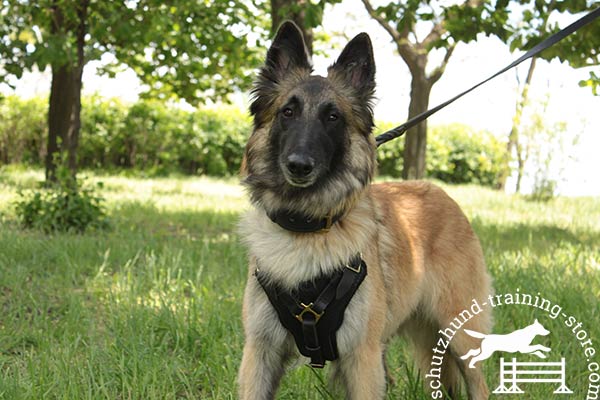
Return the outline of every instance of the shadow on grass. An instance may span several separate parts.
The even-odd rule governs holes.
[[[537,254],[548,252],[548,250],[558,245],[567,244],[591,248],[598,245],[600,241],[600,231],[575,231],[554,225],[535,225],[523,224],[501,225],[484,223],[481,219],[476,218],[471,221],[474,230],[478,235],[484,249],[491,248],[495,250],[510,251],[516,251],[527,249]]]

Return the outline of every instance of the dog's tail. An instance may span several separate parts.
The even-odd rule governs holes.
[[[488,335],[479,332],[467,329],[464,329],[465,333],[475,338],[480,338],[482,339],[486,337]]]

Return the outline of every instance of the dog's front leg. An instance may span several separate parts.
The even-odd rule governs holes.
[[[238,377],[239,389],[239,396],[241,400],[259,400],[274,399],[280,380],[284,373],[286,364],[291,354],[293,341],[288,333],[280,323],[276,313],[264,292],[253,275],[250,275],[246,288],[244,299],[243,313],[245,340],[243,355]]]
[[[282,353],[277,351],[265,343],[256,343],[251,339],[247,339],[244,349],[242,361],[239,374],[239,392],[241,400],[261,400],[274,399],[277,388],[284,371],[285,358]]]
[[[339,360],[338,371],[346,390],[347,399],[352,400],[375,400],[384,398],[386,385],[385,380],[386,373],[385,372],[383,348],[381,344],[365,343],[352,353],[346,355]]]

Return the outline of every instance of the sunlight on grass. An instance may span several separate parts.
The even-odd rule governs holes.
[[[234,180],[224,181],[203,177],[169,178],[157,178],[141,180],[134,180],[130,178],[118,177],[94,177],[92,181],[100,181],[104,183],[107,201],[113,204],[131,201],[145,203],[150,203],[159,208],[167,208],[171,210],[190,210],[237,211],[244,209],[247,204],[243,189]]]

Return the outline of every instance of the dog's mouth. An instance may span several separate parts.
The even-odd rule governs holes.
[[[279,167],[286,182],[291,186],[295,188],[307,188],[315,184],[319,177],[321,169],[319,163],[315,162],[314,158],[310,156],[306,156],[304,157],[293,154],[293,155],[280,159]]]
[[[297,188],[307,188],[313,185],[317,181],[318,175],[317,173],[312,173],[306,176],[296,176],[290,173],[284,168],[282,168],[283,175],[286,182],[291,186]]]

